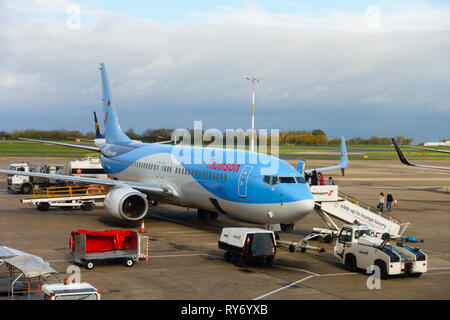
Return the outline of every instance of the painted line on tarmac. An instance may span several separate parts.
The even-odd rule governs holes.
[[[150,255],[149,258],[161,258],[176,257],[180,257],[199,256],[212,256],[209,254],[203,254],[199,253],[201,254],[187,254],[169,255]],[[73,262],[76,260],[72,259],[56,259],[52,260],[46,260],[49,262]]]
[[[180,254],[178,255],[165,255],[153,256],[149,256],[149,258],[158,258],[175,257],[180,257],[197,256],[211,256],[208,254]]]
[[[347,273],[342,273],[326,274],[320,274],[317,276],[321,277],[336,276],[356,275],[361,273],[353,272],[345,272]]]
[[[450,267],[437,267],[435,268],[429,268],[427,269],[433,271],[436,270],[450,270]]]
[[[174,231],[170,232],[166,232],[166,234],[208,234],[207,232],[199,231]]]
[[[308,276],[292,283],[283,287],[277,289],[263,295],[253,299],[251,300],[259,300],[273,294],[281,291],[288,288],[293,286],[297,284],[307,280],[313,277],[316,277],[313,275],[309,275],[311,276]]]
[[[320,276],[319,274],[303,269],[290,267],[278,265],[273,265],[273,266],[286,269],[291,270],[304,272],[315,276]]]

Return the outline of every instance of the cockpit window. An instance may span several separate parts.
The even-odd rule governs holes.
[[[300,176],[296,177],[292,176],[285,177],[271,176],[266,175],[262,178],[264,182],[270,185],[283,184],[294,184],[305,183],[305,179],[304,178]]]
[[[298,184],[299,183],[306,183],[305,179],[303,178],[305,177],[299,176],[295,177],[295,178]]]
[[[279,177],[280,183],[296,183],[296,181],[294,177]]]

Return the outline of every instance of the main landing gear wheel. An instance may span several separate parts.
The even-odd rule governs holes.
[[[218,215],[218,214],[213,212],[209,212],[209,217],[212,221],[213,220],[217,219]]]
[[[202,210],[198,210],[198,218],[201,220],[205,220],[207,217],[207,212],[206,212]]]

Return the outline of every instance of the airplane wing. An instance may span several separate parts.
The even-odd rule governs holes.
[[[450,167],[445,167],[433,166],[427,165],[413,164],[410,162],[409,161],[403,153],[399,146],[396,142],[395,139],[391,138],[398,155],[401,162],[406,165],[410,166],[428,168],[446,170],[450,170]]]
[[[20,140],[30,141],[37,142],[45,144],[56,145],[62,146],[75,148],[87,150],[97,152],[101,151],[100,150],[98,147],[81,145],[75,144],[62,143],[58,142],[48,141],[35,139],[25,138],[17,138]]]
[[[97,184],[111,186],[128,186],[132,188],[140,191],[147,192],[159,195],[172,195],[172,190],[166,187],[159,185],[144,184],[136,182],[132,182],[120,180],[103,179],[84,177],[73,176],[52,174],[39,173],[29,172],[25,172],[10,170],[6,170],[0,169],[0,174],[15,175],[21,175],[35,177],[39,177],[57,180],[61,180],[93,184]]]
[[[342,174],[344,177],[344,169],[348,167],[348,159],[345,141],[345,137],[341,137],[340,157],[340,161],[339,165],[330,167],[319,168],[315,168],[306,170],[304,171],[308,174],[312,173],[312,171],[321,172],[334,170],[341,169]]]
[[[421,147],[411,146],[407,146],[403,145],[402,147],[414,149],[423,150],[431,152],[438,152],[443,153],[450,154],[450,150],[433,149],[429,148]]]

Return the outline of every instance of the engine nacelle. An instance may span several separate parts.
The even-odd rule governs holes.
[[[104,202],[104,206],[108,213],[117,218],[128,221],[136,221],[140,220],[146,216],[148,208],[147,196],[144,194],[136,190],[129,187],[116,187],[111,190],[107,195]]]

